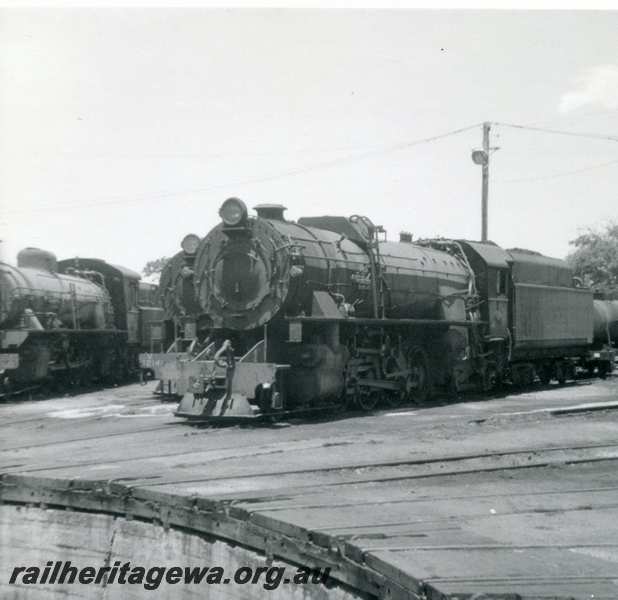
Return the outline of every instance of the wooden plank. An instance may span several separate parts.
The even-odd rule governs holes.
[[[586,584],[589,590],[599,583],[603,594],[612,589],[615,597],[618,592],[618,547],[610,549],[601,547],[584,552],[565,548],[523,549],[511,548],[498,548],[482,549],[466,548],[446,550],[413,550],[406,552],[375,551],[366,557],[367,564],[372,568],[388,576],[395,571],[403,573],[414,572],[416,577],[442,593],[457,594],[475,593],[480,590],[486,593],[518,593],[525,597],[543,591],[557,597],[572,597],[574,583]]]

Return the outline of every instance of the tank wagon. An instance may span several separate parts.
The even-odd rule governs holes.
[[[606,300],[594,299],[593,329],[593,343],[587,363],[587,368],[590,375],[596,371],[602,378],[612,371],[612,364],[614,363],[616,353],[613,349],[616,345],[618,341],[618,301],[614,300]]]
[[[607,374],[613,365],[610,339],[599,337],[595,349],[593,292],[580,286],[564,262],[521,250],[504,250],[495,244],[440,239],[411,242],[411,236],[403,235],[399,242],[387,242],[385,232],[365,217],[307,217],[291,223],[283,218],[284,208],[278,205],[260,205],[254,218],[240,199],[230,198],[220,208],[221,223],[199,242],[192,259],[192,280],[197,307],[191,317],[209,328],[198,355],[167,362],[164,377],[174,381],[181,400],[176,415],[191,418],[249,418],[353,403],[361,409],[371,410],[380,402],[393,406],[409,401],[423,403],[438,388],[456,393],[470,389],[488,390],[506,381],[525,386],[537,376],[543,381],[564,381],[578,365]]]
[[[26,248],[17,255],[17,267],[0,262],[0,375],[2,379],[1,395],[6,395],[50,380],[67,384],[108,378],[122,380],[138,368],[137,354],[149,346],[147,322],[161,320],[161,309],[157,307],[156,291],[139,281],[139,275],[125,268],[109,264],[102,260],[78,258],[58,261],[52,253],[35,248]]]

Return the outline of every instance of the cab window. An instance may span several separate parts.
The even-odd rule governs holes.
[[[137,305],[137,298],[138,294],[137,283],[138,282],[132,281],[129,284],[128,296],[127,307],[129,310],[134,309]]]
[[[496,292],[498,296],[505,296],[507,293],[507,272],[502,269],[497,270],[496,285]]]

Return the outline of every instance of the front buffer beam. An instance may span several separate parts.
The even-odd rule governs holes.
[[[283,412],[285,406],[284,387],[281,382],[282,374],[290,366],[264,362],[242,362],[223,364],[216,360],[187,362],[181,361],[176,362],[177,374],[178,379],[186,382],[186,391],[183,395],[175,415],[184,418],[203,421],[220,420],[253,420],[266,416]]]

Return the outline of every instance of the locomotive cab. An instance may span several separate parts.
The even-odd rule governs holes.
[[[479,307],[481,320],[487,323],[486,337],[505,339],[509,336],[509,301],[512,285],[510,269],[511,265],[511,259],[508,253],[498,246],[491,242],[475,242],[460,240],[461,245],[475,275],[477,291],[479,295],[480,303]]]
[[[59,261],[58,266],[60,272],[71,274],[84,278],[96,278],[108,291],[114,311],[114,327],[117,337],[122,340],[117,351],[123,355],[118,362],[124,372],[136,371],[138,367],[138,354],[141,348],[151,342],[149,322],[161,319],[162,309],[151,305],[157,300],[152,297],[152,291],[141,285],[139,274],[125,267],[108,263],[102,259],[76,258]]]

